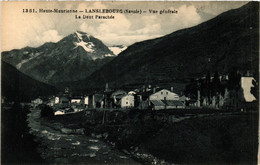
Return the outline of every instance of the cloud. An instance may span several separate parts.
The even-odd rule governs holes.
[[[114,20],[95,20],[91,22],[83,22],[80,26],[80,30],[89,33],[102,40],[105,44],[109,45],[118,44],[124,44],[128,45],[143,40],[155,38],[172,32],[180,29],[190,27],[196,25],[202,21],[200,16],[197,12],[196,8],[192,5],[183,5],[177,8],[168,8],[171,10],[177,10],[179,14],[163,14],[159,15],[155,14],[136,16],[136,20],[130,19],[130,17],[124,14],[114,14],[115,18]],[[99,7],[102,6],[102,8],[108,8],[99,2],[99,3],[94,4]],[[93,8],[93,6],[88,6],[89,8]]]
[[[218,15],[228,10],[238,8],[247,3],[249,2],[247,1],[239,1],[241,2],[235,1],[218,1],[214,2],[210,1],[206,2],[207,1],[197,2],[194,1],[189,3],[193,4],[198,10],[199,10],[206,13],[213,15]]]
[[[19,3],[19,5],[14,5],[6,3],[5,10],[6,10],[4,16],[2,23],[3,23],[1,34],[1,38],[4,38],[2,45],[2,50],[20,49],[26,46],[30,46],[34,47],[39,46],[45,42],[54,41],[58,41],[56,40],[63,36],[59,36],[55,31],[50,29],[55,29],[56,19],[57,15],[50,18],[50,15],[44,14],[30,14],[16,13],[22,9],[20,8],[26,8],[26,3]],[[32,8],[37,6],[31,5]]]
[[[63,38],[63,36],[59,35],[58,31],[54,30],[49,30],[44,32],[43,31],[42,35],[36,37],[36,42],[39,43],[43,43],[41,44],[48,42],[57,42]]]
[[[155,2],[151,3],[137,2],[98,2],[90,1],[88,2],[50,2],[46,3],[34,2],[27,3],[13,2],[3,3],[1,13],[2,24],[1,25],[1,42],[2,50],[10,50],[16,48],[21,48],[26,46],[30,46],[34,47],[39,46],[45,42],[55,42],[77,30],[80,30],[88,33],[102,40],[106,45],[123,44],[128,45],[140,41],[154,38],[168,34],[180,29],[194,26],[206,20],[202,13],[207,13],[212,14],[212,17],[224,11],[241,6],[248,2]],[[60,9],[76,9],[80,10],[91,9],[114,9],[132,9],[139,8],[144,10],[155,9],[161,10],[166,9],[177,10],[178,14],[154,14],[144,13],[140,15],[136,14],[123,14],[119,13],[115,14],[104,13],[100,13],[97,15],[114,15],[115,19],[106,20],[102,19],[94,19],[92,20],[88,19],[83,20],[75,19],[75,14],[55,14],[39,13],[35,14],[31,13],[21,13],[22,10],[27,8],[38,8],[51,9],[55,8]]]
[[[179,23],[183,25],[185,27],[193,26],[201,22],[201,18],[199,14],[197,12],[195,7],[191,5],[192,6],[188,6],[185,5],[181,6],[178,10],[178,15],[179,19],[177,19]]]
[[[85,22],[83,23],[79,26],[80,31],[82,31],[88,33],[92,35],[96,35],[97,33],[97,31],[95,27],[88,24],[88,23]]]
[[[158,24],[159,20],[158,17],[154,15],[150,16],[144,16],[142,17],[142,21],[144,25],[144,27],[137,30],[136,31],[137,34],[156,34],[160,33],[161,29],[161,26],[159,22]]]
[[[159,33],[161,30],[161,26],[158,22],[158,18],[155,16],[140,16],[137,20],[129,19],[126,14],[116,13],[112,15],[116,18],[115,19],[109,20],[88,20],[87,22],[83,22],[80,26],[80,30],[89,33],[103,41],[107,46],[121,44],[128,45],[132,44],[136,42],[161,36]],[[100,2],[97,2],[90,6],[87,6],[87,8],[97,9],[100,8],[104,9],[109,8]],[[137,29],[135,26],[137,23],[139,26]],[[98,14],[101,15],[108,15],[106,14]]]
[[[120,13],[113,13],[113,17],[114,15],[115,19],[108,20],[104,19],[95,19],[94,21],[90,21],[82,23],[80,26],[80,30],[93,33],[93,35],[100,35],[106,33],[117,33],[122,34],[128,31],[131,26],[131,22],[127,19],[125,15]],[[87,7],[86,3],[80,4],[79,3],[78,9],[107,9],[108,7],[100,2],[96,2],[91,5],[88,5]],[[101,13],[100,16],[106,16],[110,14],[105,13]]]
[[[161,25],[159,24],[152,24],[154,25],[147,26],[143,28],[136,31],[137,34],[146,34],[155,33],[159,33],[157,32],[161,30]]]
[[[188,5],[183,5],[176,9],[171,7],[170,10],[176,10],[179,12],[176,14],[171,14],[171,15],[168,21],[168,26],[172,28],[171,30],[174,31],[184,28],[186,28],[194,26],[202,22],[201,16],[200,16],[195,7],[196,6],[191,5],[187,6]]]
[[[109,20],[101,19],[96,19],[91,21],[85,22],[84,22],[79,26],[80,30],[88,33],[100,39],[106,43],[108,45],[118,44],[122,43],[122,38],[126,39],[129,32],[132,24],[131,23],[127,17],[123,14],[119,13],[115,13],[112,15],[116,18],[114,19]],[[83,6],[83,8],[81,4],[80,8],[91,9],[105,9],[108,7],[106,6],[100,2],[95,2],[93,5],[89,6]],[[104,16],[108,15],[107,13],[101,14],[98,15]]]

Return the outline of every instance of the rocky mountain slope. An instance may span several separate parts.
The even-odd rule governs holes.
[[[100,40],[86,33],[78,31],[74,33],[69,35],[56,43],[47,43],[37,48],[26,47],[22,49],[18,50],[14,50],[2,53],[2,60],[10,64],[15,67],[20,71],[30,76],[37,80],[54,85],[58,85],[60,82],[69,81],[74,81],[86,78],[88,76],[99,68],[104,64],[111,60],[115,55],[109,50],[107,46],[103,44]]]
[[[10,101],[29,101],[40,96],[46,96],[54,94],[55,94],[59,91],[54,87],[46,84],[33,79],[26,75],[25,75],[9,64],[6,63],[2,61],[1,66],[1,96],[7,97],[6,98]]]
[[[163,37],[136,43],[130,46],[110,62],[104,65],[85,80],[76,82],[72,87],[82,89],[96,87],[104,87],[106,82],[111,86],[117,87],[128,86],[135,86],[143,84],[169,84],[173,82],[184,84],[183,83],[190,81],[190,78],[194,78],[202,76],[209,72],[213,73],[217,71],[221,73],[228,73],[231,69],[235,69],[243,71],[249,70],[251,71],[258,70],[259,54],[259,2],[250,2],[240,8],[228,11],[208,21],[193,27],[177,31]]]

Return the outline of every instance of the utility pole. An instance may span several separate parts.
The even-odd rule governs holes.
[[[105,122],[105,117],[106,113],[104,109],[103,111],[103,115],[102,124],[106,123]]]

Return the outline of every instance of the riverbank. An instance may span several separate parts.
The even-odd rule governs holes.
[[[36,136],[36,141],[40,143],[40,145],[37,149],[46,163],[53,164],[140,164],[128,156],[127,155],[111,145],[104,142],[100,139],[93,137],[84,135],[84,130],[81,123],[84,116],[78,118],[71,116],[70,117],[66,115],[70,120],[64,120],[64,122],[60,122],[62,118],[42,118],[40,114],[41,110],[32,108],[30,114],[28,118],[30,128],[30,132]]]
[[[11,107],[1,107],[1,117],[2,115],[1,122],[1,164],[40,164],[45,163],[36,149],[40,144],[34,141],[36,137],[30,134],[27,119],[27,115],[29,112],[29,107],[25,106],[23,108],[20,104],[16,103]]]

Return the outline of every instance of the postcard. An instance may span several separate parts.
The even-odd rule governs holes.
[[[259,87],[259,2],[237,1],[60,1],[22,1],[18,2],[4,1],[1,5],[1,164],[8,164],[257,164],[258,159]]]

